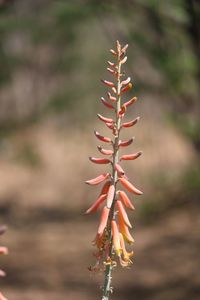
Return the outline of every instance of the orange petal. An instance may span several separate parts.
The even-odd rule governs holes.
[[[98,176],[97,177],[86,181],[87,184],[92,185],[96,185],[102,182],[110,176],[110,175],[109,173],[106,173],[102,174]]]
[[[128,191],[133,193],[137,195],[142,195],[143,193],[143,192],[139,190],[126,179],[124,178],[119,178],[119,180],[121,183]]]
[[[105,80],[101,80],[102,82],[103,83],[108,86],[111,87],[115,87],[115,84],[112,82]]]
[[[90,161],[97,164],[108,164],[112,162],[108,159],[102,158],[89,157]]]
[[[101,100],[104,105],[109,108],[114,110],[115,108],[102,97],[101,96]]]
[[[114,249],[117,255],[120,256],[120,255],[122,251],[120,243],[120,240],[119,231],[115,220],[112,220],[111,223],[112,233],[113,237],[113,241]]]
[[[101,191],[100,194],[100,195],[103,194],[107,194],[111,183],[111,181],[107,181],[103,186]]]
[[[126,207],[131,209],[133,210],[135,209],[130,200],[124,191],[118,191],[119,196],[122,201]]]
[[[125,224],[123,219],[121,215],[119,213],[118,217],[119,221],[119,229],[123,236],[126,241],[130,244],[131,244],[135,241],[134,240],[130,233],[127,225]]]
[[[115,63],[108,61],[106,62],[112,67],[116,66],[115,65]]]
[[[114,123],[114,120],[110,118],[103,117],[102,115],[98,114],[97,113],[98,118],[102,121],[106,123]]]
[[[131,105],[137,101],[137,97],[134,97],[125,103],[124,104],[125,107],[127,107]]]
[[[112,87],[112,90],[116,95],[117,91],[115,87]]]
[[[115,194],[115,189],[114,185],[110,185],[107,196],[107,207],[110,208],[111,208]]]
[[[121,50],[122,53],[125,53],[128,47],[128,44],[126,44]]]
[[[101,234],[105,231],[104,230],[107,224],[109,214],[110,210],[109,208],[105,206],[103,209],[101,216],[99,228],[98,226],[98,234],[102,235]]]
[[[131,229],[132,227],[132,226],[128,218],[128,216],[121,201],[117,200],[116,202],[119,212],[119,213],[123,219],[126,225],[130,227]]]
[[[120,161],[123,160],[134,160],[138,158],[138,157],[142,155],[142,151],[139,151],[139,152],[127,155],[122,155],[120,159]]]
[[[121,60],[121,64],[124,64],[127,60],[127,56],[126,56]]]
[[[105,123],[108,128],[113,130],[114,128],[114,124],[110,123]]]
[[[100,146],[97,147],[100,152],[101,153],[105,155],[107,155],[111,156],[113,154],[113,150],[110,150],[104,149]]]
[[[115,169],[117,172],[119,176],[123,176],[125,173],[121,166],[117,163],[115,165]]]
[[[131,78],[129,76],[127,79],[122,81],[121,83],[121,87],[128,84],[131,80]]]
[[[122,126],[124,128],[128,128],[133,126],[139,121],[140,117],[137,117],[137,118],[128,122],[123,123]]]
[[[133,85],[131,84],[133,83],[129,83],[129,84],[125,86],[125,87],[121,89],[121,93],[123,93],[131,89]]]
[[[125,147],[131,145],[134,139],[134,137],[128,140],[124,141],[122,141],[120,139],[119,143],[119,147]]]
[[[126,250],[125,245],[124,239],[122,234],[120,232],[120,243],[122,250],[125,261],[130,261],[130,257],[132,257],[134,253],[133,251],[129,252]]]
[[[98,133],[100,132],[94,131],[95,136],[101,141],[109,143],[112,143],[112,140],[110,138],[106,137],[103,136]]]
[[[112,96],[110,92],[106,93],[108,94],[108,98],[113,102],[116,102],[117,101],[116,97]]]
[[[110,52],[115,56],[117,56],[117,52],[112,49],[110,49]]]
[[[96,212],[100,206],[106,198],[108,196],[105,194],[100,195],[99,197],[93,204],[85,213],[86,214],[88,214]]]
[[[113,75],[116,75],[116,71],[110,68],[107,68],[107,71]]]
[[[123,117],[126,111],[126,106],[124,105],[122,105],[120,110],[118,114],[120,116],[118,117]]]

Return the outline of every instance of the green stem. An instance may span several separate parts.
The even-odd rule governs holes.
[[[119,112],[121,107],[120,84],[121,86],[120,79],[121,68],[120,55],[118,51],[118,67],[117,72],[118,70],[117,83],[117,94],[116,117],[116,133],[113,145],[113,150],[112,173],[112,183],[115,187],[115,193],[113,202],[110,211],[108,225],[107,225],[110,244],[110,249],[109,254],[112,261],[113,253],[113,245],[112,240],[111,225],[111,221],[115,218],[115,214],[116,188],[118,178],[117,173],[115,169],[115,164],[118,163],[118,156],[119,151],[118,148],[119,140],[119,136],[121,123],[121,119],[119,116]],[[105,277],[103,289],[103,293],[102,300],[109,300],[110,293],[112,290],[111,286],[112,276],[112,271],[113,267],[112,263],[106,265],[105,273]]]

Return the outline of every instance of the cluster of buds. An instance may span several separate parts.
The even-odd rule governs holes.
[[[128,110],[128,107],[132,105],[138,100],[135,96],[122,104],[122,96],[132,88],[131,77],[126,78],[122,68],[127,59],[126,52],[128,45],[122,46],[117,40],[116,50],[111,49],[110,51],[115,60],[114,62],[108,61],[109,66],[107,70],[113,77],[113,81],[103,80],[101,82],[109,88],[106,99],[102,96],[101,101],[106,108],[113,113],[114,117],[105,117],[99,114],[97,115],[100,121],[104,123],[111,131],[113,138],[103,136],[95,130],[94,134],[99,141],[106,143],[110,145],[109,149],[105,149],[100,146],[97,147],[100,153],[104,155],[104,158],[90,157],[90,161],[96,164],[107,164],[111,166],[111,171],[100,175],[85,182],[90,185],[98,185],[104,183],[98,198],[84,214],[95,213],[103,205],[100,221],[96,236],[94,240],[94,244],[97,248],[95,255],[97,259],[95,266],[88,269],[95,270],[101,269],[103,265],[105,270],[107,265],[114,266],[117,264],[115,257],[118,259],[122,267],[129,267],[132,262],[133,251],[127,252],[125,244],[132,244],[134,240],[129,230],[132,226],[127,215],[126,209],[134,210],[134,207],[126,192],[129,192],[138,195],[144,194],[130,182],[121,165],[121,161],[127,161],[134,160],[140,156],[142,151],[125,155],[119,155],[120,150],[132,144],[133,138],[126,140],[120,140],[120,132],[126,128],[130,128],[139,122],[139,117],[127,122],[123,120]],[[120,189],[117,184],[121,185]]]
[[[0,246],[0,255],[7,255],[8,253],[8,249],[6,247],[2,246]],[[0,228],[0,235],[4,234],[5,230],[6,232],[7,227],[5,225],[1,225]],[[0,276],[3,277],[6,275],[4,271],[0,269]],[[2,294],[0,291],[0,300],[7,300]]]

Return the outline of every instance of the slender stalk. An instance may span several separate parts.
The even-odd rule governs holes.
[[[115,119],[116,129],[115,140],[114,138],[113,148],[112,171],[112,183],[115,187],[115,193],[113,202],[110,211],[108,223],[108,232],[110,244],[110,247],[109,254],[112,261],[113,251],[113,246],[111,230],[111,222],[115,217],[115,212],[116,190],[117,181],[118,179],[117,172],[115,169],[115,164],[118,163],[119,158],[119,146],[118,148],[121,122],[121,118],[119,116],[119,112],[121,108],[121,100],[120,89],[121,85],[120,78],[121,70],[120,51],[118,51],[118,55],[117,74],[117,100],[115,113],[116,113]],[[103,293],[102,300],[109,300],[110,293],[112,290],[111,284],[112,280],[112,271],[113,267],[112,263],[106,265],[105,273],[105,277],[103,289]],[[117,47],[120,47],[119,43]]]

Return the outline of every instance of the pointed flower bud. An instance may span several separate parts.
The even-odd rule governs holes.
[[[134,139],[135,138],[131,138],[131,139],[125,141],[121,141],[120,139],[119,143],[119,147],[125,147],[131,145]]]
[[[121,183],[128,191],[133,193],[137,195],[141,195],[144,193],[138,189],[126,179],[124,178],[119,178],[119,180]]]
[[[110,123],[105,123],[105,124],[109,129],[113,130],[114,128],[114,124]]]
[[[139,122],[140,117],[137,117],[137,118],[128,122],[123,123],[121,127],[126,128],[128,128],[134,126],[136,123],[137,125],[138,120]]]
[[[98,118],[105,123],[114,123],[114,120],[110,118],[103,117],[102,115],[98,114],[97,113]]]
[[[115,193],[115,189],[114,185],[110,185],[107,196],[107,207],[110,208],[111,208],[114,198]]]
[[[131,105],[137,101],[137,97],[134,97],[128,101],[123,104],[127,107]]]
[[[107,71],[113,75],[116,75],[116,71],[112,70],[114,69],[108,68],[107,67]]]
[[[108,164],[112,162],[110,160],[105,158],[101,158],[89,157],[90,161],[97,164]]]
[[[121,60],[121,64],[124,64],[127,60],[127,56],[126,56]]]
[[[116,94],[117,94],[117,91],[115,87],[112,87],[112,91]]]
[[[102,211],[100,222],[98,229],[98,234],[102,234],[104,230],[106,227],[108,219],[110,209],[109,208],[105,206]]]
[[[115,65],[115,63],[108,61],[106,62],[112,67],[116,66]]]
[[[91,207],[88,209],[87,210],[85,213],[86,214],[88,214],[96,212],[102,203],[103,203],[107,196],[106,194],[102,194],[104,195],[100,195],[97,200],[93,203]]]
[[[122,105],[120,110],[118,114],[120,116],[118,117],[123,117],[126,111],[126,106],[124,105]]]
[[[119,194],[120,199],[126,207],[132,210],[133,210],[135,209],[130,200],[125,192],[120,190],[120,191],[117,192],[118,196]]]
[[[116,109],[112,106],[114,105],[112,105],[108,102],[102,97],[101,98],[101,102],[107,107],[113,110]]]
[[[115,56],[117,56],[117,52],[112,49],[110,49],[110,52]]]
[[[115,165],[115,169],[117,172],[119,176],[123,176],[125,173],[121,166],[117,163]]]
[[[102,82],[103,83],[108,86],[111,87],[115,87],[115,84],[112,82],[105,80],[101,80]]]
[[[110,186],[111,185],[111,181],[110,180],[108,181],[104,184],[100,193],[100,195],[105,194],[107,194]]]
[[[113,154],[113,150],[110,150],[104,149],[100,146],[97,147],[100,152],[101,153],[105,155],[107,155],[111,156]]]
[[[123,155],[121,156],[120,161],[123,160],[134,160],[141,156],[142,155],[142,151],[140,151],[138,152],[133,154]]]
[[[129,227],[132,228],[132,226],[128,218],[128,216],[122,203],[120,200],[117,200],[116,202],[119,212],[119,213],[123,219],[125,224]]]
[[[124,53],[125,53],[128,47],[128,44],[127,44],[122,48],[121,52]]]
[[[109,177],[110,177],[110,173],[106,173],[102,174],[98,176],[97,177],[86,181],[87,184],[92,185],[96,185],[102,182]]]
[[[113,102],[116,102],[116,97],[112,96],[110,92],[106,93],[108,94],[108,98]]]
[[[106,137],[103,136],[98,133],[100,132],[94,131],[95,136],[101,141],[104,142],[108,143],[112,143],[112,140],[110,138]]]
[[[127,79],[121,82],[121,87],[128,84],[129,82],[130,84],[131,78],[129,76]]]
[[[130,83],[121,89],[121,93],[123,93],[131,89],[132,87],[132,83]]]

